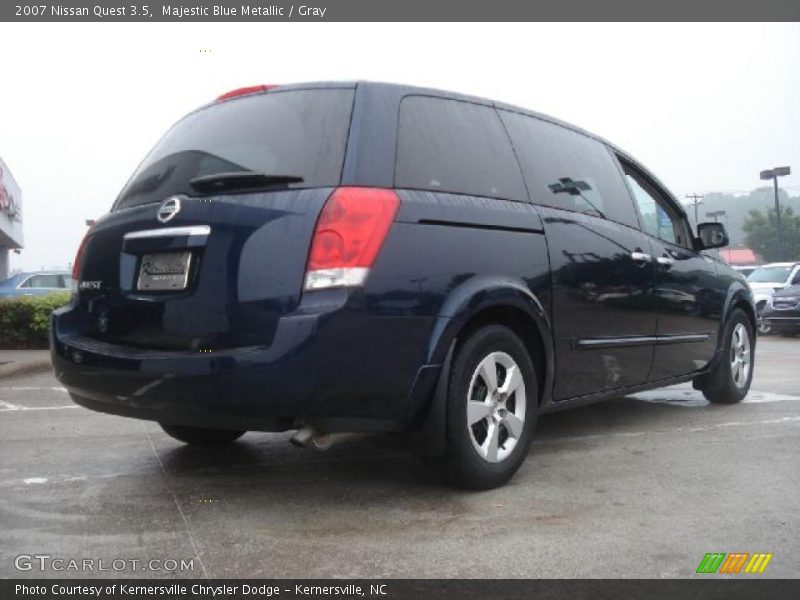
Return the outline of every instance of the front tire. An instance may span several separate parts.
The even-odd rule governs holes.
[[[538,398],[536,372],[532,361],[523,343],[509,328],[498,325],[488,325],[472,332],[458,345],[449,376],[446,423],[446,450],[440,461],[450,479],[458,486],[479,490],[495,488],[507,482],[514,474],[527,456],[536,423]]]
[[[752,379],[754,362],[754,344],[755,340],[752,325],[746,314],[740,309],[735,309],[726,323],[723,340],[724,344],[722,355],[703,391],[704,396],[712,403],[725,404],[732,404],[740,402],[748,393]]]
[[[243,435],[244,431],[221,430],[175,425],[160,423],[161,427],[167,434],[176,439],[187,444],[195,446],[218,446],[231,443]]]

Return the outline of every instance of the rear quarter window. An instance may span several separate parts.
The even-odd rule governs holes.
[[[504,110],[498,110],[506,126],[519,159],[532,202],[551,207],[598,216],[634,227],[639,227],[637,215],[624,181],[610,153],[602,142],[562,126],[531,116]]]
[[[173,126],[142,162],[120,194],[115,204],[116,209],[162,201],[171,195],[196,193],[189,184],[193,178],[223,172],[253,171],[270,175],[292,175],[302,177],[304,181],[292,187],[325,187],[339,185],[353,103],[354,89],[312,89],[281,91],[242,97],[209,106],[190,114]]]
[[[408,96],[402,100],[400,107],[395,178],[396,187],[428,190],[518,200],[526,200],[524,184],[511,146],[495,108],[462,101],[424,96]]]

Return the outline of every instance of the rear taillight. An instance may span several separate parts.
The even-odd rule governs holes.
[[[77,290],[77,284],[80,278],[81,268],[86,247],[89,237],[89,232],[83,238],[78,248],[73,264],[71,277],[73,284],[73,291]]]
[[[253,85],[255,86],[250,86],[238,88],[225,93],[217,97],[214,101],[219,102],[240,96],[263,92],[278,87],[275,85]]]
[[[345,187],[336,189],[328,199],[320,215],[312,240],[304,286],[305,290],[315,290],[336,287],[363,285],[392,224],[400,203],[398,196],[390,189]]]

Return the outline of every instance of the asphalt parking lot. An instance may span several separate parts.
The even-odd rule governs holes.
[[[441,487],[409,449],[406,437],[384,436],[345,443],[322,454],[292,447],[287,435],[250,433],[230,448],[206,450],[187,448],[163,434],[156,424],[97,414],[74,406],[50,373],[0,380],[0,577],[118,576],[179,577],[691,577],[706,552],[769,552],[775,555],[762,577],[798,577],[800,549],[800,339],[762,338],[758,343],[755,377],[749,399],[738,406],[710,406],[689,386],[678,386],[542,417],[531,455],[510,485],[490,492],[472,493]],[[81,572],[15,568],[15,556],[48,555],[54,558],[103,560],[107,569],[115,559],[127,560],[123,571]],[[129,561],[194,559],[192,570],[149,570]]]

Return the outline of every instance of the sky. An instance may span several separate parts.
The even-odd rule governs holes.
[[[84,221],[104,214],[140,160],[167,128],[184,114],[231,89],[251,84],[361,79],[421,85],[487,97],[550,114],[604,136],[644,162],[677,196],[714,191],[745,192],[760,186],[759,170],[789,164],[795,172],[780,183],[796,195],[800,189],[800,24],[512,24],[162,23],[89,23],[83,24],[1,23],[0,30],[2,89],[0,96],[0,152],[22,190],[25,248],[11,259],[11,267],[27,270],[68,266],[86,229]]]

